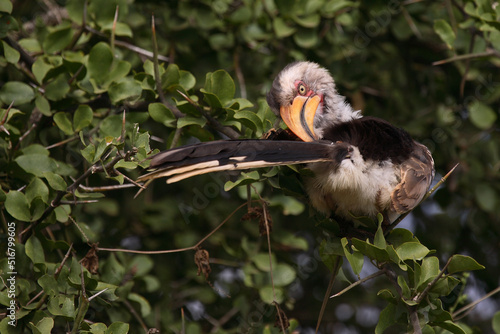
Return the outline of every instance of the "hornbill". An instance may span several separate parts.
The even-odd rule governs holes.
[[[139,182],[166,176],[168,184],[193,176],[217,171],[247,169],[260,167],[306,163],[315,176],[305,177],[305,187],[313,207],[322,212],[349,222],[360,216],[376,217],[379,212],[383,214],[385,224],[391,223],[401,214],[413,209],[423,198],[434,176],[434,163],[430,152],[425,146],[413,140],[407,132],[381,119],[373,117],[362,117],[360,111],[355,111],[336,90],[334,80],[327,70],[312,62],[302,61],[288,64],[275,79],[267,96],[267,101],[271,109],[280,116],[297,140],[224,140],[195,144],[164,151],[152,157],[150,167],[153,171],[140,177]]]

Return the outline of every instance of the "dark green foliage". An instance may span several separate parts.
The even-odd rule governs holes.
[[[500,333],[499,299],[496,295],[479,304],[479,310],[463,317],[466,305],[498,288],[500,223],[500,140],[498,119],[500,104],[500,7],[495,1],[394,1],[284,0],[148,1],[118,0],[18,1],[0,0],[0,204],[2,208],[0,276],[0,333],[138,333],[157,328],[163,333],[206,333],[278,333],[277,313],[291,321],[289,331],[314,329],[332,270],[340,268],[320,328],[321,332],[350,332],[403,333],[420,327],[423,333]],[[397,228],[384,235],[378,222],[359,220],[372,231],[372,238],[338,238],[338,224],[308,209],[300,178],[310,172],[298,166],[201,176],[168,186],[158,180],[133,199],[139,189],[134,181],[148,166],[147,158],[158,151],[188,143],[231,138],[259,138],[277,123],[264,98],[275,75],[289,62],[304,59],[316,61],[330,70],[341,94],[366,115],[379,116],[403,128],[433,151],[438,180],[459,162],[456,172]],[[176,250],[188,250],[165,254],[139,254],[116,251],[120,249],[149,251]],[[268,253],[265,221],[273,224]],[[211,262],[194,256],[200,251],[196,245],[208,252]],[[8,325],[14,312],[17,326]],[[151,28],[151,12],[155,17],[155,30]]]

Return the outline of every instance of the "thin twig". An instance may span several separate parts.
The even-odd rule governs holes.
[[[268,222],[266,205],[265,201],[261,201],[262,205],[263,212],[266,231],[269,258],[270,278],[273,295],[273,300],[277,309],[277,313],[282,331],[284,334],[285,332],[285,328],[283,320],[281,316],[279,305],[277,301],[274,283],[273,269],[272,262],[272,250],[270,237],[270,233],[269,222]]]
[[[79,188],[80,188],[86,192],[91,192],[89,193],[96,192],[102,192],[120,189],[137,187],[136,186],[135,184],[126,183],[124,184],[112,185],[108,186],[92,187],[83,186],[85,185],[81,184],[80,183]]]
[[[61,199],[60,204],[72,205],[89,204],[93,203],[97,203],[100,201],[98,200],[78,200],[72,201],[62,200]]]
[[[414,301],[418,304],[422,301],[430,290],[437,282],[443,275],[447,268],[451,262],[451,261],[453,257],[454,256],[450,257],[445,265],[438,275],[435,277],[433,281],[429,283],[421,293],[414,296],[413,301]]]
[[[9,113],[15,101],[12,101],[8,108],[6,109],[1,121],[0,122],[0,131],[2,131],[6,133],[8,135],[10,135],[10,133],[4,126],[5,122],[6,123],[8,116]]]
[[[408,24],[410,28],[418,39],[421,39],[422,37],[422,36],[411,16],[408,12],[406,8],[403,6],[402,5],[401,9],[404,17]]]
[[[184,128],[176,128],[172,141],[170,145],[169,149],[171,149],[175,147],[179,141],[182,133],[182,129]]]
[[[153,52],[143,49],[135,45],[116,39],[115,42],[115,46],[119,46],[134,52],[138,54],[146,57],[150,59],[153,59]],[[87,25],[85,29],[95,35],[105,38],[107,38],[106,34],[104,34],[97,30]],[[168,62],[169,58],[158,54],[158,58],[163,61]]]
[[[320,311],[318,317],[315,333],[317,334],[325,311],[326,310],[326,306],[328,302],[329,296],[333,288],[334,283],[342,262],[340,256],[336,256],[336,261],[334,266],[332,269],[332,274],[324,296]]]
[[[242,98],[246,99],[247,97],[246,87],[245,80],[244,76],[241,70],[240,63],[240,56],[239,58],[240,53],[240,49],[239,47],[235,50],[234,55],[234,59],[233,57],[235,71],[237,79],[239,84],[240,90],[240,94]]]
[[[127,250],[127,249],[104,248],[98,247],[97,250],[100,251],[117,252],[121,252],[137,254],[150,254],[148,255],[165,254],[174,253],[187,251],[196,249],[206,240],[211,236],[218,230],[239,210],[243,207],[246,206],[246,202],[236,208],[228,217],[209,233],[197,243],[193,246],[184,248],[170,250],[150,251]]]
[[[108,290],[110,288],[106,288],[100,291],[88,298],[89,303],[93,298],[94,298],[98,296]]]
[[[85,0],[83,6],[82,23],[79,29],[75,35],[74,35],[72,40],[68,46],[67,45],[66,49],[71,50],[73,49],[82,35],[85,30],[87,14],[87,6],[88,2],[89,1]]]
[[[118,170],[116,169],[114,169],[114,172],[124,177],[124,179],[125,179],[135,186],[141,188],[145,189],[145,187],[129,177],[124,174]]]
[[[61,146],[68,143],[79,139],[79,136],[77,135],[73,135],[75,136],[70,137],[59,142],[53,144],[46,147],[44,147],[48,150]]]
[[[128,300],[124,299],[120,300],[124,303],[129,310],[132,315],[134,316],[141,326],[145,332],[146,333],[148,333],[148,329],[149,330],[144,321],[133,307]]]
[[[474,307],[481,302],[497,293],[499,293],[500,291],[500,286],[498,287],[487,294],[481,298],[463,307],[452,314],[453,319],[457,320],[458,319],[457,316],[462,313]]]
[[[351,284],[339,292],[335,294],[330,296],[330,298],[338,297],[351,289],[365,282],[381,275],[385,273],[385,269],[382,269],[372,274]]]
[[[488,48],[487,51],[479,53],[460,55],[454,56],[450,58],[434,62],[431,64],[434,66],[445,64],[451,62],[468,59],[482,58],[484,57],[495,56],[500,57],[500,52],[490,48]]]
[[[110,43],[111,50],[113,55],[115,54],[115,42],[116,28],[116,24],[118,19],[119,9],[119,5],[117,5],[115,11],[111,32]]]

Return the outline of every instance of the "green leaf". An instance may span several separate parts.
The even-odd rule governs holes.
[[[35,100],[35,104],[42,114],[46,116],[52,116],[51,107],[50,109],[50,104],[47,99],[43,96],[42,95],[38,95]]]
[[[62,50],[69,45],[73,38],[73,31],[71,27],[64,24],[63,23],[63,27],[56,30],[48,34],[42,44],[44,51],[48,54],[56,53]]]
[[[241,111],[237,111],[234,115],[234,118],[238,120],[244,124],[246,126],[250,128],[254,131],[262,131],[263,127],[262,121],[260,119],[254,112],[245,110],[239,110]]]
[[[115,82],[119,82],[126,77],[128,73],[129,73],[131,68],[131,64],[127,61],[120,60],[116,62],[116,61],[112,64],[110,72],[106,78],[102,85],[106,87],[110,85],[111,83]],[[131,80],[133,78],[127,78],[127,80]]]
[[[130,300],[139,304],[142,317],[146,317],[150,315],[151,311],[151,307],[147,299],[136,293],[130,293],[127,298]]]
[[[51,334],[54,326],[54,321],[52,318],[48,317],[43,317],[35,326],[33,322],[30,322],[28,326],[32,329],[33,333],[42,334]]]
[[[396,248],[396,252],[401,260],[421,260],[430,252],[428,248],[418,242],[409,242],[405,243]]]
[[[7,61],[8,62],[12,64],[17,64],[20,58],[20,54],[17,50],[13,48],[4,41],[2,41],[3,50],[4,56]]]
[[[130,324],[117,321],[115,321],[109,326],[105,333],[106,334],[127,334],[129,331],[129,325]]]
[[[59,129],[63,131],[66,135],[72,135],[74,132],[70,118],[72,116],[68,113],[64,112],[57,112],[53,117],[54,122],[55,122]]]
[[[269,254],[267,253],[261,253],[254,255],[251,259],[252,261],[256,266],[259,270],[267,272],[270,271],[270,265]],[[272,265],[274,269],[277,265],[277,262],[276,257],[273,253],[271,256]]]
[[[455,254],[457,255],[453,255],[449,265],[447,269],[449,274],[452,274],[457,272],[477,270],[481,270],[485,268],[484,266],[480,264],[475,260],[471,257],[463,255]]]
[[[496,334],[500,334],[500,311],[497,311],[493,317],[492,322],[492,327],[495,333]]]
[[[74,303],[73,296],[58,295],[53,298],[50,298],[47,305],[47,309],[52,315],[57,316],[62,316],[68,318],[74,318],[75,314],[75,308]]]
[[[383,334],[385,330],[391,326],[392,325],[396,323],[396,305],[391,303],[389,303],[381,312],[379,316],[379,319],[377,325],[375,329],[375,334]]]
[[[32,261],[35,264],[40,263],[44,263],[45,261],[44,249],[40,241],[37,237],[33,235],[26,242],[25,248],[26,254]]]
[[[276,35],[276,37],[281,38],[287,37],[293,34],[296,30],[296,29],[287,25],[283,18],[279,17],[275,17],[273,21],[273,28]]]
[[[230,102],[233,98],[235,93],[235,85],[233,80],[227,72],[223,70],[219,70],[212,73],[208,73],[206,77],[205,88],[206,91],[215,95],[216,95],[221,102],[223,106]]]
[[[303,27],[308,28],[314,28],[318,26],[320,22],[320,16],[317,14],[312,14],[310,15],[301,17],[297,16],[292,17],[295,22]]]
[[[439,266],[439,261],[437,257],[433,256],[432,257],[424,258],[420,267],[420,274],[417,278],[417,283],[416,285],[420,292],[426,287],[430,280],[434,279],[438,275],[440,271]]]
[[[446,44],[449,49],[453,49],[453,46],[456,36],[453,30],[449,24],[448,23],[448,22],[442,19],[439,19],[434,21],[434,30],[439,36]]]
[[[122,119],[123,121],[122,115],[110,115],[102,121],[100,128],[101,131],[103,136],[108,136],[112,137],[117,138],[121,135],[122,127]]]
[[[42,154],[25,154],[20,156],[15,159],[16,163],[24,170],[28,173],[32,174],[39,177],[43,177],[43,172],[54,172],[58,167],[54,160],[47,156]]]
[[[137,100],[141,95],[142,91],[142,87],[140,83],[131,78],[129,79],[125,79],[118,83],[112,84],[109,88],[108,93],[111,100],[113,104],[119,104],[117,103],[125,100],[132,101]]]
[[[377,297],[378,296],[391,303],[396,304],[397,304],[398,298],[394,295],[392,291],[388,289],[382,289],[377,293]]]
[[[282,213],[285,215],[299,215],[304,212],[306,206],[302,202],[295,198],[291,196],[282,195],[278,195],[272,197],[269,201],[270,206],[280,206],[283,208]],[[229,181],[225,184],[225,188],[229,186],[231,181]],[[253,183],[252,181],[247,183]],[[242,188],[239,189],[243,190]]]
[[[113,25],[115,25],[115,29],[114,29],[116,37],[117,36],[124,36],[132,38],[133,37],[133,33],[129,25],[126,24],[122,22],[116,22],[116,24],[113,23],[115,22],[110,21],[102,26],[102,30],[111,32],[113,29]]]
[[[214,34],[210,35],[209,40],[210,47],[215,50],[219,50],[228,49],[234,46],[234,35],[231,33],[220,33],[218,34]]]
[[[307,49],[312,48],[318,44],[319,40],[317,32],[313,29],[300,29],[298,32],[293,35],[293,38],[296,44],[302,48],[303,48]]]
[[[204,127],[207,121],[206,120],[204,117],[200,117],[184,116],[186,117],[179,118],[177,122],[177,126],[178,128],[182,128],[191,125],[197,125],[201,127]]]
[[[174,86],[179,84],[180,76],[180,72],[178,66],[174,64],[170,64],[167,68],[165,72],[161,76],[162,87],[164,90],[168,90],[172,88]]]
[[[294,281],[296,277],[296,272],[290,265],[282,263],[277,264],[279,265],[273,266],[273,276],[274,280],[273,281],[275,285],[279,287],[288,285]]]
[[[44,57],[46,56],[39,56],[35,61],[32,66],[32,71],[35,77],[39,83],[44,83],[44,79],[47,74],[50,70],[54,68],[54,63],[50,61],[52,58],[56,58],[57,56],[50,57],[50,56]]]
[[[374,245],[377,247],[382,249],[386,248],[387,245],[385,240],[384,233],[381,227],[381,225],[379,222],[379,226],[377,229],[374,239]]]
[[[76,133],[89,125],[90,125],[93,119],[93,112],[91,108],[87,105],[80,105],[75,112],[73,119],[73,127],[75,131]]]
[[[277,287],[274,290],[276,295],[276,299],[274,299],[273,290],[272,286],[266,286],[260,289],[259,290],[259,294],[262,301],[267,304],[272,304],[275,300],[278,304],[282,302],[284,298],[284,294],[282,289]]]
[[[370,259],[375,260],[379,262],[385,262],[390,260],[390,256],[389,255],[385,249],[381,249],[373,245],[368,242],[363,241],[359,239],[353,238],[351,241],[354,246],[363,254],[370,258]]]
[[[22,82],[16,81],[9,81],[4,84],[0,89],[0,100],[9,106],[14,101],[14,106],[18,106],[30,102],[35,98],[35,94],[32,88],[28,85]]]
[[[95,151],[96,153],[95,145],[93,144],[89,144],[89,145],[84,148],[85,149],[80,150],[80,152],[85,159],[85,160],[91,164],[93,164],[95,160]]]
[[[469,105],[470,119],[473,124],[480,129],[486,129],[490,128],[494,124],[497,119],[497,115],[493,109],[489,106],[479,101],[476,100]]]
[[[150,116],[157,122],[161,123],[167,127],[175,127],[176,119],[173,113],[162,103],[151,103],[148,107],[148,111]]]
[[[41,155],[48,157],[50,154],[49,150],[45,148],[45,147],[39,144],[32,144],[32,145],[25,147],[22,151],[24,155],[32,155],[36,154]]]
[[[30,203],[36,198],[39,197],[44,203],[48,203],[49,190],[48,188],[43,181],[39,178],[35,177],[26,188],[25,193],[26,198],[29,204]]]
[[[392,230],[386,238],[387,242],[394,246],[396,248],[400,246],[402,244],[406,242],[418,242],[418,239],[414,236],[412,232],[406,229],[401,228],[397,228],[393,230]]]
[[[90,77],[96,80],[97,83],[103,83],[107,78],[110,72],[113,61],[113,55],[110,47],[107,43],[103,42],[98,42],[90,51],[88,61],[88,69]]]
[[[273,235],[277,237],[278,242],[282,245],[283,245],[296,249],[300,250],[307,251],[308,247],[308,243],[306,239],[302,237],[295,235],[291,233],[285,232],[282,234],[277,232],[273,232]]]
[[[56,218],[57,221],[60,222],[64,223],[68,221],[69,217],[70,212],[71,214],[70,206],[68,205],[62,205],[55,208],[54,211]]]
[[[13,6],[10,0],[0,0],[0,12],[8,13],[9,14],[12,12]]]
[[[115,166],[115,168],[119,168],[134,169],[137,167],[138,163],[139,162],[131,161],[120,160]]]
[[[10,31],[19,29],[19,25],[17,19],[12,16],[7,14],[8,15],[0,15],[0,38],[4,38],[7,34]]]
[[[397,278],[397,282],[401,289],[404,299],[408,299],[404,301],[407,303],[411,296],[411,292],[407,282],[403,276],[399,275]]]
[[[45,97],[52,101],[58,101],[64,99],[69,92],[70,88],[66,74],[63,73],[57,77],[45,86]]]
[[[440,327],[454,334],[467,334],[459,325],[449,320],[450,321],[438,322],[431,322],[430,325]]]
[[[207,103],[208,105],[214,109],[218,109],[222,108],[222,103],[218,97],[214,94],[205,90],[206,89],[200,89],[200,92],[203,93],[204,97],[204,99]]]
[[[345,237],[341,239],[341,241],[344,251],[346,258],[350,264],[354,274],[358,277],[363,267],[364,261],[364,256],[360,252],[355,249],[352,249],[349,245],[348,241]]]
[[[253,183],[260,180],[260,175],[258,171],[253,171],[249,172],[242,172],[239,178],[235,182],[229,181],[226,182],[224,186],[224,191],[228,191],[232,189],[237,186],[249,184]]]
[[[5,207],[8,213],[14,218],[21,221],[27,222],[31,220],[30,212],[29,207],[29,203],[24,194],[18,191],[11,190],[6,195]]]
[[[43,288],[44,292],[45,293],[49,295],[51,297],[53,297],[59,293],[58,283],[56,279],[51,275],[46,274],[44,275],[38,279],[38,284]]]
[[[195,86],[196,82],[196,77],[195,79],[194,75],[187,71],[181,70],[180,73],[179,84],[187,91],[191,89]]]

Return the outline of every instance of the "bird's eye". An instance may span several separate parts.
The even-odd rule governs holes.
[[[303,96],[306,95],[307,90],[304,84],[303,85],[302,83],[298,85],[298,93]]]

